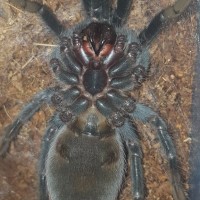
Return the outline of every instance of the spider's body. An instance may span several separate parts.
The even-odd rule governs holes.
[[[118,28],[111,24],[99,21],[87,21],[68,31],[64,31],[60,47],[53,54],[50,64],[54,73],[58,76],[60,81],[71,86],[66,95],[65,90],[60,89],[51,97],[51,101],[58,111],[59,119],[63,122],[69,124],[61,129],[52,143],[46,161],[47,186],[52,199],[64,200],[67,195],[71,199],[103,199],[105,200],[116,199],[121,186],[125,168],[125,161],[123,143],[120,133],[116,133],[115,127],[121,127],[124,123],[128,124],[125,117],[135,109],[135,102],[124,93],[131,90],[140,84],[149,65],[147,49],[140,46],[139,40],[133,31]],[[132,140],[131,136],[126,135],[126,140]],[[64,188],[57,194],[57,187]],[[73,100],[69,100],[70,95],[75,94]],[[82,114],[77,116],[77,112]],[[58,180],[62,175],[62,179]]]
[[[5,133],[1,143],[0,150],[1,155],[5,155],[9,148],[11,142],[18,134],[21,127],[41,106],[45,102],[56,108],[56,112],[50,122],[44,137],[42,148],[39,173],[40,181],[40,200],[92,200],[115,200],[120,190],[125,171],[126,159],[125,148],[128,152],[131,166],[131,174],[133,185],[133,198],[141,200],[145,197],[142,167],[142,154],[136,130],[130,120],[138,120],[153,125],[157,131],[160,142],[169,163],[170,182],[172,182],[174,199],[179,200],[186,199],[181,183],[181,179],[177,166],[176,152],[164,121],[150,108],[133,100],[128,93],[133,90],[143,82],[149,68],[149,57],[146,45],[157,33],[159,29],[167,19],[180,14],[190,1],[180,1],[174,6],[160,12],[152,21],[147,28],[137,36],[135,32],[121,27],[127,18],[131,0],[118,0],[116,9],[112,8],[111,1],[83,0],[84,6],[90,19],[89,19],[69,30],[64,30],[63,26],[46,6],[35,2],[11,0],[12,3],[34,12],[39,12],[43,19],[60,38],[60,47],[53,52],[50,62],[50,66],[58,81],[58,87],[49,88],[36,95],[32,101],[24,108],[19,116],[10,126],[5,129]],[[179,9],[178,14],[174,10],[176,5]]]

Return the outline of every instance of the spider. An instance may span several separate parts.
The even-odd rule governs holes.
[[[163,10],[155,16],[148,26],[137,35],[136,32],[123,27],[129,15],[131,0],[117,0],[116,8],[113,7],[111,1],[86,0],[82,1],[87,15],[86,19],[81,23],[68,30],[62,25],[50,9],[41,3],[25,0],[10,0],[10,3],[31,12],[38,13],[47,24],[56,34],[60,40],[60,45],[52,54],[50,61],[50,67],[57,80],[57,86],[49,88],[35,95],[31,101],[24,107],[19,115],[12,124],[5,128],[0,145],[0,154],[3,158],[9,150],[10,144],[18,135],[22,127],[40,108],[44,102],[55,108],[55,113],[50,121],[43,137],[39,171],[40,187],[40,200],[86,200],[90,199],[105,200],[113,200],[117,199],[125,174],[126,166],[126,150],[130,161],[130,172],[133,185],[132,191],[133,199],[145,200],[145,194],[142,161],[142,152],[137,131],[132,122],[138,120],[145,124],[148,123],[155,128],[162,148],[168,162],[169,172],[169,178],[173,187],[173,196],[175,200],[185,200],[186,196],[182,187],[180,174],[177,165],[178,161],[174,145],[170,137],[166,123],[159,115],[149,107],[136,101],[131,97],[130,92],[139,87],[144,81],[149,69],[149,62],[148,45],[167,21],[173,18],[179,16],[189,4],[191,0],[179,0],[173,5]]]

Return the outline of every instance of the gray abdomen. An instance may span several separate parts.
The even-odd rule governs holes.
[[[52,144],[47,158],[46,165],[47,184],[49,195],[51,200],[115,200],[118,194],[119,189],[120,189],[124,172],[124,157],[123,148],[121,143],[121,139],[118,135],[114,134],[111,136],[100,139],[99,137],[91,136],[84,134],[78,135],[67,128],[65,126],[58,134]]]

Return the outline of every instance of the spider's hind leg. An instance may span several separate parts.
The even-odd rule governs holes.
[[[143,200],[145,195],[144,186],[143,168],[142,165],[142,154],[140,144],[140,142],[137,136],[137,131],[133,125],[129,120],[126,120],[123,126],[116,128],[117,133],[122,137],[125,142],[127,147],[130,160],[131,173],[131,177],[133,185],[133,191],[132,189],[133,199],[136,200]]]
[[[149,123],[153,125],[157,132],[159,141],[160,141],[163,152],[168,162],[169,172],[170,181],[172,185],[173,191],[173,196],[175,200],[186,200],[186,197],[183,190],[181,178],[180,173],[180,171],[178,167],[178,163],[176,151],[172,140],[169,134],[166,123],[163,120],[159,115],[150,108],[142,104],[137,103],[135,109],[130,115],[130,117],[134,120],[139,120],[144,123]]]
[[[170,6],[163,10],[154,17],[147,27],[143,30],[141,32],[139,35],[139,37],[141,44],[145,45],[149,43],[157,34],[164,24],[173,18],[175,18],[182,14],[188,6],[192,0],[177,0],[174,5]]]
[[[40,159],[39,168],[39,179],[40,185],[39,183],[40,191],[40,195],[39,199],[42,200],[49,200],[49,197],[47,189],[46,179],[46,175],[45,166],[47,155],[49,151],[49,149],[55,135],[58,131],[64,125],[57,115],[56,114],[49,122],[49,124],[45,134],[43,137],[42,144]]]
[[[54,14],[52,10],[48,7],[47,6],[37,2],[26,0],[9,0],[9,4],[10,3],[15,6],[30,12],[37,13],[39,13],[42,18],[45,22],[55,33],[55,34],[59,36],[62,32],[64,28],[61,23]]]

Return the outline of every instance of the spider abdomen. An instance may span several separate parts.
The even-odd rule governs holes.
[[[123,149],[119,135],[113,134],[113,130],[109,127],[106,131],[104,137],[102,133],[105,131],[103,127],[96,131],[101,134],[95,136],[79,129],[80,123],[76,122],[70,127],[63,127],[59,132],[51,146],[46,163],[47,186],[51,200],[67,200],[78,200],[86,200],[90,199],[105,200],[115,200],[121,187],[124,169],[124,156]],[[77,126],[77,130],[74,126]]]

